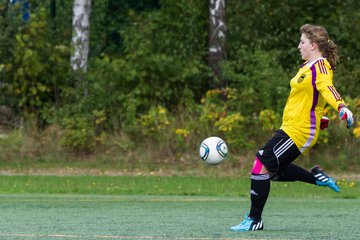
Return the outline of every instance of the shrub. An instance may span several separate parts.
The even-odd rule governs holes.
[[[106,117],[103,111],[93,111],[91,118],[85,115],[75,115],[71,117],[64,117],[63,122],[64,133],[61,140],[62,145],[78,152],[93,153],[97,146],[104,144],[105,132],[101,130],[101,125],[106,121]]]

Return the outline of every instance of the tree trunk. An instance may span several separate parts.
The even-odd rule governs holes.
[[[226,51],[225,46],[226,36],[225,13],[225,0],[210,0],[209,8],[210,18],[209,44],[209,65],[212,70],[214,74],[215,78],[217,78],[217,83],[213,86],[222,88],[226,87],[227,83],[223,77],[221,65],[221,62],[226,59]]]
[[[73,52],[71,58],[71,63],[73,70],[81,70],[86,73],[87,67],[89,48],[89,30],[90,24],[89,22],[91,10],[91,0],[74,0],[73,11],[73,29],[72,44]]]

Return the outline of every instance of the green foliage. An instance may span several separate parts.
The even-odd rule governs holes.
[[[2,63],[6,62],[3,60],[12,55],[12,53],[14,46],[14,37],[18,29],[21,25],[21,18],[19,17],[15,17],[14,9],[11,8],[10,5],[9,1],[2,1],[0,4],[0,33],[1,31],[0,40],[1,44],[0,45],[0,62]],[[3,73],[5,72],[0,71],[1,75],[0,75],[2,79],[4,77]]]
[[[168,136],[170,121],[168,112],[165,107],[157,106],[155,107],[150,109],[148,113],[149,114],[142,115],[139,120],[139,122],[142,131],[145,136],[155,137],[156,140],[161,141],[165,141],[169,139],[158,139],[158,137],[163,136],[163,137]]]
[[[262,129],[265,131],[269,131],[273,132],[278,129],[281,124],[281,116],[277,113],[272,110],[266,109],[262,110],[259,115],[259,120],[261,123]]]
[[[131,11],[129,13],[129,25],[120,32],[124,39],[124,46],[125,60],[129,67],[127,67],[131,75],[131,81],[137,98],[142,101],[142,107],[148,109],[151,105],[155,105],[159,103],[165,103],[167,107],[176,106],[183,95],[185,89],[191,89],[199,98],[199,90],[206,84],[205,82],[209,76],[209,71],[207,66],[203,59],[206,53],[206,40],[207,19],[204,15],[205,4],[200,5],[196,3],[183,1],[176,4],[165,4],[164,8],[160,11],[151,11],[138,15]],[[184,18],[179,17],[174,19],[173,15],[180,13]]]
[[[113,56],[121,56],[124,48],[123,44],[124,38],[120,32],[124,26],[130,25],[129,12],[139,14],[145,10],[148,11],[159,8],[159,0],[140,0],[136,1],[124,0],[103,0],[101,1],[92,1],[92,12],[90,20],[91,31],[90,44],[93,56],[98,56],[103,53],[112,55]]]
[[[4,72],[5,76],[3,80],[5,84],[3,89],[5,94],[1,100],[2,104],[8,104],[15,108],[20,108],[22,115],[26,118],[31,118],[36,117],[42,119],[41,112],[51,106],[56,106],[59,94],[59,89],[64,82],[68,69],[68,60],[64,58],[69,56],[67,47],[62,45],[54,45],[47,40],[50,34],[48,24],[46,20],[46,14],[44,9],[40,9],[38,13],[33,13],[31,22],[20,27],[19,32],[15,34],[13,46],[13,58],[6,58]],[[57,71],[57,75],[50,74]]]
[[[199,121],[200,125],[208,131],[212,135],[219,135],[226,139],[227,142],[235,148],[242,146],[249,146],[248,132],[242,131],[248,122],[248,119],[242,115],[243,109],[241,104],[238,104],[241,97],[236,89],[227,88],[225,89],[214,89],[207,91],[205,97],[201,101],[200,116]]]
[[[230,114],[225,117],[221,117],[217,122],[215,122],[214,126],[218,128],[219,131],[223,133],[225,137],[228,144],[231,144],[234,149],[240,145],[241,146],[249,146],[248,142],[250,142],[245,138],[246,134],[242,133],[244,132],[244,125],[243,123],[245,119],[240,113],[232,113],[234,114]]]
[[[241,48],[237,52],[236,59],[227,61],[224,65],[224,77],[227,78],[230,86],[238,90],[241,100],[238,104],[240,104],[242,109],[248,114],[258,113],[264,109],[272,109],[275,111],[282,111],[289,89],[289,80],[290,76],[285,72],[278,61],[279,57],[279,51],[267,51],[257,50],[253,52],[250,50]]]
[[[64,119],[64,125],[65,132],[64,136],[62,140],[62,145],[67,146],[74,148],[76,150],[92,151],[93,150],[95,146],[94,135],[92,125],[88,122],[86,117],[84,117],[78,116],[80,117],[75,117],[71,119]]]
[[[175,129],[175,135],[176,149],[178,153],[185,151],[188,147],[189,144],[187,142],[191,133],[191,130],[184,128],[179,128]]]
[[[90,119],[94,121],[89,121],[89,117],[87,116],[76,115],[70,118],[64,118],[64,134],[61,140],[62,145],[69,148],[81,152],[92,153],[96,147],[104,143],[105,132],[101,131],[101,125],[106,119],[104,112],[100,111],[93,111],[92,115]]]
[[[18,152],[21,147],[24,143],[25,142],[24,138],[21,133],[21,131],[14,131],[0,139],[0,149],[2,152],[0,159],[3,161],[8,161],[13,158],[12,152]]]

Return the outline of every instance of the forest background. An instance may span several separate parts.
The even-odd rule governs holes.
[[[297,48],[299,40],[299,27],[306,23],[321,24],[329,31],[330,37],[339,47],[340,63],[335,71],[334,84],[358,119],[360,106],[360,64],[358,39],[360,35],[360,3],[356,1],[330,1],[316,0],[309,2],[299,0],[287,1],[226,1],[226,58],[221,63],[222,76],[216,76],[209,66],[209,2],[196,0],[138,0],[111,0],[93,1],[90,19],[90,48],[87,71],[74,71],[70,66],[73,7],[73,0],[30,1],[30,17],[25,22],[21,5],[12,5],[6,0],[1,0],[0,5],[0,123],[1,127],[0,160],[3,168],[13,168],[67,166],[114,169],[121,172],[174,170],[177,174],[205,168],[198,156],[198,149],[202,140],[209,136],[221,136],[227,143],[231,154],[226,164],[219,166],[227,170],[247,171],[255,153],[281,124],[282,111],[289,92],[289,82],[302,62]],[[350,131],[339,121],[337,113],[328,107],[325,113],[331,120],[329,128],[321,133],[317,144],[311,152],[300,164],[310,168],[315,162],[332,171],[359,171],[359,157],[360,128],[357,123]]]

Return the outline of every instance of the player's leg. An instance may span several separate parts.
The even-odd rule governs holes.
[[[300,154],[300,153],[295,144],[285,132],[279,129],[262,149],[260,149],[256,156],[252,170],[251,181],[251,208],[250,213],[243,222],[238,225],[231,228],[232,231],[244,231],[259,230],[263,229],[263,225],[261,216],[270,191],[270,173],[276,173],[280,166],[280,161],[284,163],[291,162],[297,158]]]
[[[313,167],[310,171],[308,171],[294,164],[290,164],[277,171],[279,172],[270,179],[273,181],[290,181],[288,182],[296,181],[300,181],[321,186],[328,187],[333,190],[337,192],[341,191],[340,190],[335,180],[327,175],[317,166]]]
[[[313,173],[306,170],[296,165],[291,163],[280,170],[277,174],[273,176],[271,180],[274,181],[285,181],[287,182],[300,181],[312,184],[316,184],[316,179]]]
[[[337,185],[335,180],[327,175],[323,171],[319,166],[316,166],[312,168],[311,171],[313,173],[316,180],[316,185],[326,187],[328,187],[333,190],[337,192],[341,191],[340,190],[339,186]]]
[[[251,179],[251,189],[250,193],[251,203],[251,207],[249,216],[257,221],[261,221],[261,216],[266,202],[270,191],[270,177],[269,173],[267,169],[261,162],[258,157],[256,158],[253,165]]]
[[[270,190],[270,177],[268,171],[258,158],[256,158],[253,165],[251,179],[251,192],[250,190],[251,198],[251,207],[250,214],[246,214],[244,220],[238,225],[231,227],[230,230],[235,231],[244,231],[263,230],[263,223],[261,218],[262,212],[268,197]]]

